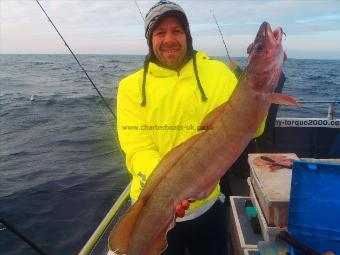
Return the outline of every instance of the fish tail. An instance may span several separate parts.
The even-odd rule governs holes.
[[[120,255],[127,254],[128,249],[129,245],[129,241],[133,232],[136,222],[145,204],[144,200],[139,200],[134,203],[127,212],[122,216],[114,227],[109,237],[108,242],[109,249],[115,253],[115,254]]]
[[[167,248],[168,245],[167,240],[167,233],[170,229],[174,228],[175,224],[175,220],[173,218],[171,222],[165,229],[165,231],[161,232],[157,238],[153,243],[151,247],[150,247],[148,251],[148,255],[158,255]]]

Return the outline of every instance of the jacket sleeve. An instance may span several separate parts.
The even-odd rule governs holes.
[[[138,93],[134,90],[129,82],[124,80],[119,84],[117,99],[117,126],[119,141],[122,149],[126,155],[126,163],[128,170],[133,176],[135,185],[143,187],[146,180],[159,162],[161,158],[156,145],[151,136],[151,132],[146,130],[147,124],[144,118],[142,108],[140,105]]]
[[[254,138],[256,138],[262,135],[264,131],[267,117],[262,121],[262,122],[256,132]]]

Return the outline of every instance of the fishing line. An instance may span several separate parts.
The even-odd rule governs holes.
[[[94,83],[91,78],[74,53],[61,34],[47,13],[39,2],[38,0],[35,0],[45,15],[48,19],[48,20],[52,25],[55,30],[64,43],[64,44],[68,49],[73,57],[76,61],[81,69],[85,74],[87,78],[100,97],[105,106],[109,111],[115,120],[117,122],[117,118],[115,114],[97,87]],[[114,138],[117,144],[118,145],[119,145],[119,141],[116,132],[115,128],[113,126],[112,122],[107,119],[106,115],[100,105],[100,108],[107,122],[111,123],[110,127],[113,131],[114,135]],[[124,158],[124,154],[122,151],[120,147],[119,146],[120,153]]]
[[[47,253],[40,248],[27,237],[24,235],[19,231],[12,225],[3,218],[0,217],[0,223],[2,224],[7,228],[4,228],[9,230],[17,236],[24,241],[31,247],[40,254],[43,255],[48,255],[48,253]],[[0,229],[3,230],[5,229]]]
[[[48,19],[48,20],[52,25],[70,52],[80,67],[85,74],[88,79],[102,100],[102,101],[107,108],[110,112],[114,118],[116,121],[117,119],[117,117],[116,116],[109,105],[108,104],[103,96],[94,83],[86,71],[81,64],[76,56],[61,34],[48,15],[44,9],[41,5],[38,0],[35,0]]]
[[[223,43],[226,51],[227,55],[226,55],[230,62],[232,61],[227,48],[223,35],[217,20],[212,10],[210,10],[211,13],[213,17],[218,28],[220,34],[222,38]]]
[[[39,2],[38,0],[35,0],[45,15],[48,19],[48,20],[52,25],[55,30],[66,46],[78,64],[81,69],[85,74],[87,78],[100,97],[105,106],[109,111],[117,123],[117,118],[113,111],[103,96],[94,83],[91,78],[86,71],[84,67],[83,67],[78,59],[57,28],[50,18],[47,13]],[[104,117],[108,123],[111,123],[110,127],[113,130],[114,138],[119,150],[122,157],[123,158],[125,157],[123,152],[120,146],[119,147],[119,142],[117,134],[117,130],[113,127],[112,121],[109,121],[104,111],[103,110],[101,105],[99,105]],[[136,2],[136,4],[138,8],[138,4]],[[91,254],[93,250],[94,249],[92,249]]]

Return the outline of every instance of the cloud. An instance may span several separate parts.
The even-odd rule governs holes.
[[[223,0],[199,1],[183,0],[178,2],[186,12],[189,20],[194,42],[204,49],[215,51],[221,43],[221,39],[217,27],[210,11],[216,16],[218,23],[227,42],[233,52],[244,52],[244,48],[253,38],[259,26],[264,21],[268,21],[273,27],[282,26],[287,35],[287,43],[292,37],[295,45],[288,46],[303,50],[312,40],[318,46],[319,52],[331,46],[331,50],[338,51],[340,43],[340,4],[336,1],[298,1],[294,0],[258,1],[227,1]],[[144,23],[137,8],[134,0],[116,0],[112,1],[104,0],[46,0],[40,1],[62,34],[72,45],[83,53],[91,53],[100,49],[104,53],[127,53],[144,54],[147,48],[144,37]],[[47,19],[34,1],[23,1],[1,1],[1,52],[36,52],[65,53],[63,46]],[[137,1],[141,11],[145,15],[149,9],[156,1]],[[335,43],[331,45],[325,39],[331,38]],[[219,53],[224,54],[223,44]]]
[[[333,15],[318,16],[314,17],[308,17],[301,19],[295,21],[298,23],[313,23],[327,21],[333,21],[337,23],[339,23],[340,21],[340,14],[337,14]]]

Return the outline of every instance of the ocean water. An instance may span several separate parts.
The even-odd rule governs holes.
[[[77,254],[110,208],[117,197],[130,180],[124,166],[124,159],[115,140],[115,121],[107,110],[83,73],[70,55],[0,55],[0,80],[1,84],[0,101],[0,215],[50,254]],[[340,100],[340,61],[289,59],[283,68],[287,78],[283,92],[301,100]],[[143,56],[87,55],[80,55],[79,59],[110,105],[115,109],[115,97],[119,80],[142,67]],[[0,224],[0,254],[37,254]],[[326,117],[328,104],[314,104],[298,108],[280,107],[279,116],[312,117]],[[236,58],[237,62],[244,66],[247,60],[243,58]],[[340,105],[336,106],[335,117],[340,118]]]

